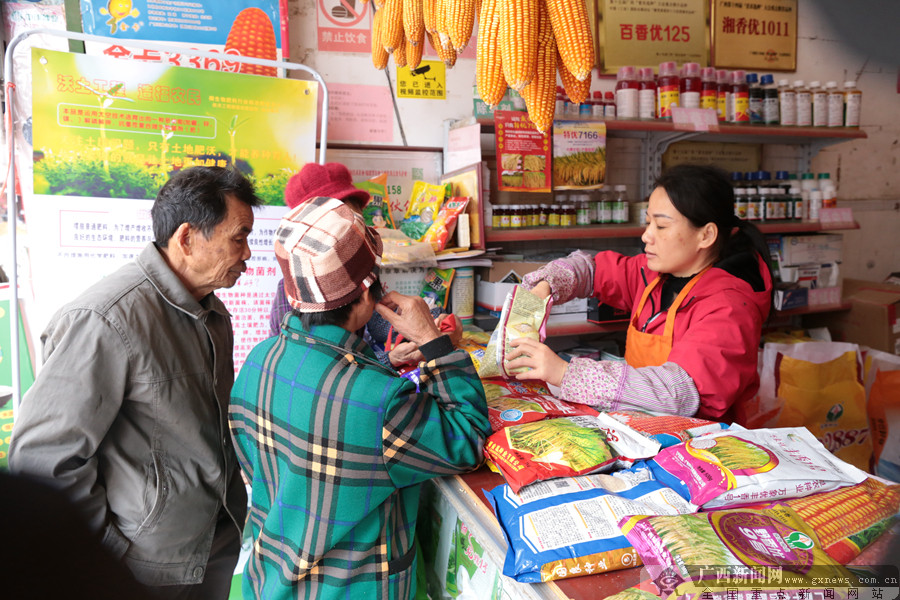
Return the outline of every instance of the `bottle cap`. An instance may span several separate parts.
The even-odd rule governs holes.
[[[718,82],[723,83],[728,83],[730,75],[728,70],[720,69],[716,71],[716,77]]]
[[[801,175],[801,179],[804,180],[810,180],[814,179],[814,174],[810,172],[806,172]]]
[[[821,172],[817,174],[817,179],[830,179],[830,173],[825,172]]]
[[[627,186],[623,184],[619,184],[614,186],[614,191],[627,191]]]
[[[633,80],[635,76],[634,67],[632,66],[623,66],[618,69],[617,76],[617,81],[629,80]]]
[[[793,84],[795,88],[800,88],[804,87],[805,83],[804,80],[797,79],[799,80],[795,80]]]
[[[603,92],[598,90],[599,91],[594,91],[592,94],[593,99],[596,100],[602,100],[603,96]]]
[[[654,72],[652,67],[644,67],[639,69],[640,78],[645,81],[654,79]]]
[[[771,173],[768,171],[767,171],[762,170],[758,171],[758,178],[762,181],[768,180],[771,179]]]
[[[611,91],[606,91],[604,95],[605,99],[610,100],[614,100],[615,96],[613,92]]]
[[[659,72],[660,76],[665,76],[674,75],[678,73],[677,63],[673,61],[668,61],[660,63],[659,68]]]
[[[713,67],[706,67],[701,70],[701,77],[702,81],[707,82],[716,81],[716,69]]]
[[[760,83],[763,85],[770,85],[774,83],[774,76],[771,74],[763,74],[760,79]]]
[[[778,82],[778,86],[783,87],[788,87],[790,84],[788,79],[779,79]]]
[[[788,179],[788,172],[784,170],[780,170],[782,171],[776,171],[776,179],[780,180],[784,180]]]
[[[844,88],[854,88],[856,85],[856,81],[845,81],[844,84]]]
[[[700,75],[701,69],[699,63],[693,62],[689,62],[683,64],[684,71],[684,75],[690,77],[695,77]]]
[[[752,84],[754,84],[758,82],[758,77],[757,73],[747,73],[745,77],[747,83]]]
[[[815,88],[820,87],[821,84],[820,83],[817,79],[816,81],[811,81],[809,85],[810,88]]]
[[[826,89],[836,89],[837,87],[837,82],[833,81],[830,81],[826,83]]]

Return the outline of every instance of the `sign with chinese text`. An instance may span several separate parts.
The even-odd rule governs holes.
[[[797,51],[798,0],[769,0],[765,2],[749,2],[742,0],[713,0],[712,19],[712,53],[714,66],[723,68],[762,69],[780,71],[792,71],[796,69]]]
[[[606,124],[602,121],[553,121],[553,188],[559,190],[584,189],[596,189],[602,187],[605,180],[606,168]]]
[[[696,62],[703,66],[708,65],[707,2],[703,0],[600,0],[600,17],[598,21],[598,46],[601,50],[601,62],[602,72],[615,73],[620,66],[631,65],[638,67],[657,67],[661,62],[672,61],[679,63]]]
[[[371,50],[371,21],[369,5],[361,0],[316,0],[317,10],[317,32],[318,50],[325,51],[360,53],[370,54]]]
[[[446,99],[446,67],[443,61],[422,61],[418,67],[412,70],[407,66],[397,68],[397,98],[432,99]]]
[[[359,143],[389,143],[393,141],[394,115],[390,90],[385,86],[375,86],[350,84],[328,83],[328,141],[343,141]]]
[[[34,197],[26,199],[29,231],[41,233],[41,243],[32,245],[33,285],[39,322],[101,277],[134,258],[153,237],[150,215],[153,197],[172,172],[193,165],[237,167],[249,177],[266,205],[257,210],[247,270],[233,289],[217,291],[234,317],[236,346],[235,359],[238,366],[254,343],[268,336],[268,311],[280,273],[272,249],[272,237],[284,209],[283,192],[289,177],[315,158],[317,83],[311,82],[135,63],[123,70],[115,59],[34,49],[32,56],[33,83]]]
[[[662,172],[673,166],[680,164],[697,164],[714,165],[728,172],[747,172],[756,171],[760,168],[761,160],[761,145],[736,143],[683,141],[671,144],[662,157]]]
[[[231,55],[277,60],[287,57],[287,0],[193,0],[189,2],[178,2],[171,0],[81,0],[83,29],[85,33],[122,39],[121,45],[86,42],[86,49],[88,53],[189,67],[272,76],[276,75],[276,68],[242,64],[226,59]],[[127,40],[153,41],[223,54],[222,60],[159,52],[154,50],[131,49],[127,47]]]
[[[551,169],[552,163],[551,135],[547,133],[543,134],[536,130],[524,111],[494,111],[498,183],[498,189],[502,191],[545,192],[551,191]]]

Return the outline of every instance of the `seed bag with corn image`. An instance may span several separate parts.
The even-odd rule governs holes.
[[[606,414],[628,425],[633,429],[660,443],[663,448],[669,447],[705,434],[720,431],[728,427],[725,423],[710,421],[698,418],[673,415],[654,415],[638,411],[613,411]]]
[[[802,497],[859,483],[866,479],[866,473],[834,456],[804,427],[790,428],[747,430],[734,425],[727,430],[703,436],[662,450],[650,464],[659,480],[679,492],[684,498],[706,510]]]
[[[510,349],[508,345],[511,340],[520,337],[528,337],[542,342],[546,336],[546,322],[552,303],[552,298],[542,299],[517,284],[506,296],[499,320],[484,351],[484,359],[476,365],[478,374],[482,379],[499,376],[514,378],[516,371],[506,371],[504,357]]]
[[[622,531],[639,555],[663,598],[676,597],[680,599],[725,598],[728,590],[736,597],[737,590],[744,590],[748,599],[752,590],[758,590],[758,598],[774,598],[769,593],[781,590],[785,598],[798,598],[799,589],[810,590],[827,586],[816,586],[815,581],[829,578],[833,581],[852,581],[852,574],[826,554],[812,529],[804,523],[798,514],[786,505],[761,510],[736,509],[671,516],[630,516],[619,522]],[[824,597],[812,593],[808,598]]]
[[[485,446],[485,453],[504,477],[514,493],[518,493],[522,487],[537,481],[563,477],[571,477],[630,467],[635,461],[654,457],[659,450],[659,444],[641,435],[601,412],[596,416],[562,417],[507,427],[490,435]]]
[[[533,422],[550,418],[580,415],[589,415],[596,416],[599,412],[588,405],[568,402],[554,397],[547,386],[542,382],[535,380],[518,381],[499,378],[491,378],[482,382],[485,390],[491,426],[494,432],[508,426]]]
[[[402,220],[399,225],[400,230],[412,239],[418,241],[422,241],[424,235],[436,219],[447,192],[447,185],[429,184],[423,181],[415,181],[409,203]]]
[[[618,521],[632,514],[672,515],[696,512],[698,507],[685,501],[675,492],[656,481],[645,463],[639,461],[632,468],[607,475],[603,474],[558,479],[551,482],[538,482],[521,489],[516,495],[506,483],[484,493],[491,503],[509,546],[502,573],[521,582],[543,582],[598,573],[637,566],[640,562],[631,545],[618,528]]]

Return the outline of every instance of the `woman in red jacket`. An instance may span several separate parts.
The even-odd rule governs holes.
[[[602,410],[633,410],[728,420],[733,404],[751,399],[758,389],[757,355],[762,325],[769,315],[772,293],[772,278],[765,239],[755,226],[734,216],[734,193],[725,173],[710,166],[680,165],[672,168],[659,178],[649,199],[643,254],[631,258],[608,250],[593,257],[581,250],[525,276],[525,285],[542,298],[552,294],[555,303],[592,296],[611,306],[631,311],[624,362],[576,358],[567,363],[543,343],[523,338],[514,341],[508,368],[529,367],[518,379],[541,379],[559,387],[561,399],[591,404]]]

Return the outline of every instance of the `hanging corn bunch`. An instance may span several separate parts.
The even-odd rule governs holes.
[[[557,54],[556,43],[545,6],[543,2],[539,2],[537,12],[538,34],[535,39],[537,46],[535,72],[530,82],[522,88],[520,93],[525,101],[529,118],[539,132],[545,133],[552,127],[555,108],[556,68]]]
[[[540,0],[502,0],[500,4],[500,42],[502,70],[508,86],[517,91],[522,90],[534,77],[537,60],[539,23],[537,18],[539,7],[544,3]]]
[[[564,65],[578,81],[583,81],[589,77],[594,64],[594,52],[592,36],[586,6],[584,0],[543,0],[549,13],[549,18],[557,43],[558,49]]]
[[[479,21],[476,60],[476,81],[479,94],[483,102],[492,108],[502,100],[508,86],[503,76],[501,63],[499,39],[500,21],[500,0],[482,0]]]

